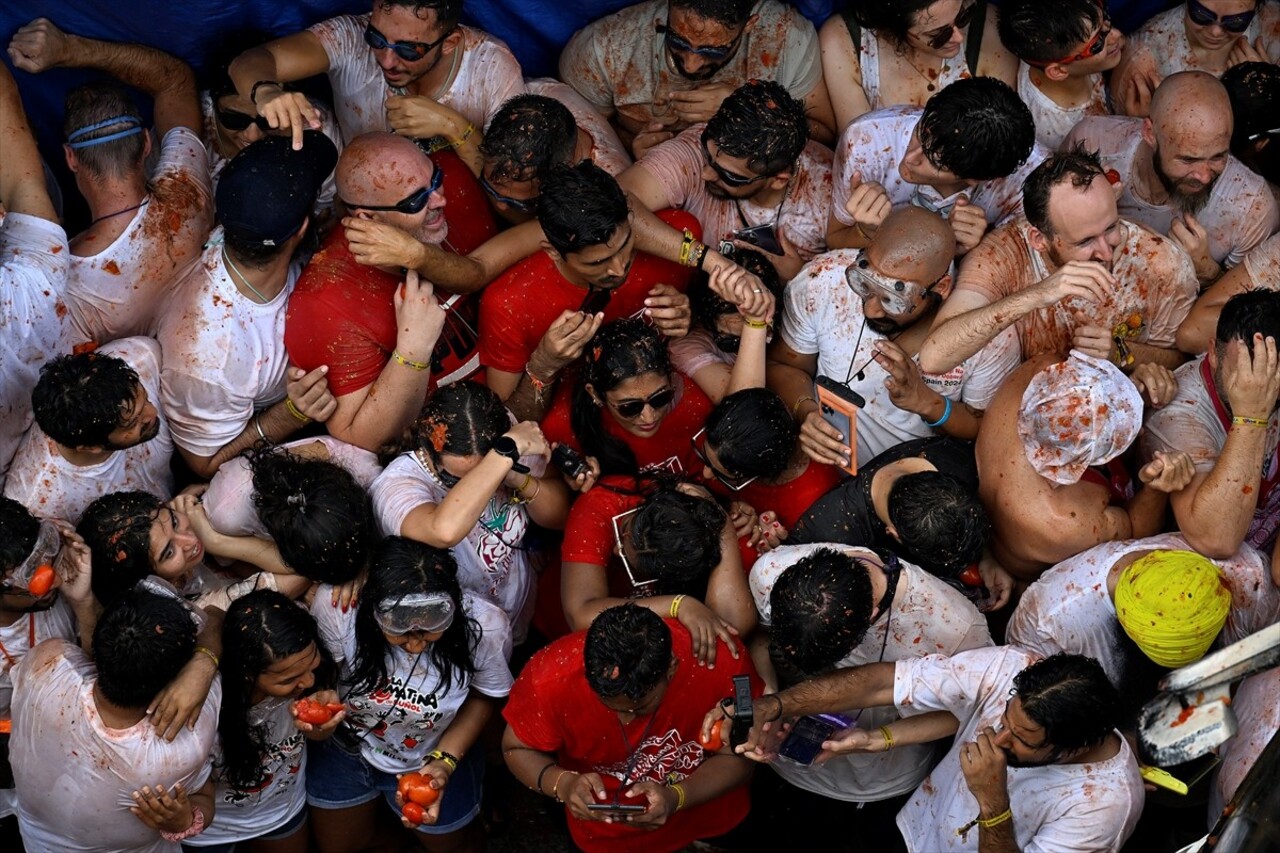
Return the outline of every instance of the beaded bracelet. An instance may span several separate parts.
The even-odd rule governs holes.
[[[434,760],[440,761],[449,767],[451,773],[457,770],[459,759],[451,754],[440,749],[436,749],[428,753],[428,758]]]

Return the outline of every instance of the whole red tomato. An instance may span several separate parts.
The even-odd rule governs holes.
[[[979,587],[983,585],[983,579],[976,563],[972,563],[965,568],[959,576],[960,581],[966,586],[973,587]]]
[[[406,802],[402,809],[402,814],[407,821],[416,826],[420,825],[424,822],[425,816],[425,810],[422,805],[412,802]]]
[[[440,792],[429,784],[432,778],[417,772],[402,774],[398,784],[398,790],[403,800],[423,806],[430,806],[439,798]]]
[[[717,752],[724,746],[723,731],[723,727],[726,721],[722,719],[718,721],[711,726],[709,737],[704,737],[700,731],[698,739],[703,748],[708,752]]]
[[[302,721],[314,725],[322,725],[329,722],[333,716],[345,707],[339,703],[322,703],[310,697],[305,697],[296,702],[295,706],[297,718]]]
[[[48,564],[43,564],[36,569],[27,588],[32,596],[41,597],[48,593],[53,586],[56,575],[52,566]]]

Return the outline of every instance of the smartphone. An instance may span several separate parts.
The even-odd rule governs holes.
[[[589,811],[622,816],[626,816],[643,813],[647,811],[647,806],[635,804],[609,803],[589,803],[587,807]]]
[[[761,225],[745,228],[732,232],[732,236],[742,241],[750,244],[768,253],[782,256],[784,252],[779,241],[776,229],[773,223],[767,223]]]
[[[589,466],[581,455],[566,445],[558,445],[552,450],[550,461],[560,469],[564,476],[570,479],[574,479],[580,474],[589,470]]]
[[[840,466],[851,475],[857,474],[857,457],[856,428],[857,410],[865,406],[865,401],[862,396],[845,385],[825,376],[819,375],[815,381],[815,393],[823,418],[845,438],[849,462],[848,466]]]
[[[578,310],[588,315],[593,315],[601,312],[610,303],[613,292],[611,289],[589,288],[587,296],[585,297]]]
[[[804,766],[810,766],[821,752],[823,742],[828,740],[835,734],[845,730],[853,725],[853,720],[841,714],[816,714],[802,717],[796,720],[789,735],[779,748],[779,755]]]

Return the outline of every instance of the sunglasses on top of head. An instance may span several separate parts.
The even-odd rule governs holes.
[[[427,206],[430,196],[441,189],[443,182],[443,172],[437,167],[433,172],[430,184],[414,192],[394,205],[378,206],[353,203],[343,200],[348,209],[356,210],[395,212],[411,215],[419,213]]]
[[[695,55],[711,61],[723,60],[733,52],[742,36],[741,32],[727,45],[696,47],[672,30],[669,25],[655,24],[655,31],[663,36],[666,47],[675,52]]]
[[[1222,27],[1225,31],[1233,33],[1242,33],[1247,30],[1256,14],[1256,9],[1246,12],[1224,16],[1219,16],[1196,0],[1186,0],[1187,13],[1192,22],[1200,26],[1211,26],[1216,23]]]
[[[219,123],[230,132],[240,132],[245,130],[251,125],[255,125],[264,132],[269,131],[270,127],[266,117],[251,115],[234,110],[220,108],[215,110],[215,114]]]
[[[366,27],[364,38],[367,45],[374,50],[392,49],[398,57],[408,62],[415,62],[425,57],[428,52],[440,45],[453,32],[453,28],[448,29],[438,40],[432,42],[423,42],[405,41],[391,42],[379,31],[370,22]]]

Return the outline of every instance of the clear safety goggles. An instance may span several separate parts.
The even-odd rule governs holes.
[[[401,636],[412,632],[439,633],[447,630],[453,620],[455,612],[455,602],[446,592],[412,594],[397,598],[387,598],[375,605],[373,613],[376,622],[382,632],[395,636]]]
[[[912,281],[891,278],[883,275],[872,266],[864,251],[860,251],[855,261],[846,268],[846,280],[850,288],[864,301],[873,294],[878,297],[885,312],[895,316],[903,316],[911,314],[946,275],[927,285]]]
[[[37,572],[43,567],[53,565],[62,545],[62,537],[57,527],[52,523],[46,520],[41,522],[36,542],[31,552],[25,560],[5,577],[3,587],[7,589],[29,590]]]

